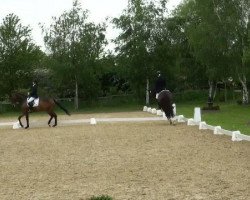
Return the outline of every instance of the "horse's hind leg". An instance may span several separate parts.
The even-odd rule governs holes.
[[[56,113],[53,112],[53,116],[55,120],[55,125],[54,123],[53,127],[57,126],[57,117]]]
[[[171,118],[167,119],[170,121],[170,125],[174,124],[173,123]]]
[[[53,119],[53,115],[51,113],[47,113],[50,115],[50,119],[49,119],[48,124],[50,127],[51,120]]]
[[[21,121],[21,118],[26,114],[23,114],[18,117],[18,118],[20,126],[23,127],[23,125]]]
[[[26,122],[27,124],[25,128],[26,129],[30,128],[29,127],[29,115],[27,111],[25,114],[26,118]]]

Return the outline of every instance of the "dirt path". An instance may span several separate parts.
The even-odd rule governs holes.
[[[250,142],[231,142],[230,137],[213,135],[211,131],[199,131],[197,127],[189,127],[184,124],[172,126],[162,121],[142,123],[100,123],[95,126],[87,124],[80,126],[49,128],[34,128],[27,130],[0,129],[0,200],[20,199],[56,199],[75,200],[86,199],[94,195],[108,195],[118,200],[130,200],[201,199],[229,199],[246,200],[250,195]],[[134,116],[133,114],[119,113],[121,114],[104,114],[109,117]],[[101,114],[94,117],[104,117]]]

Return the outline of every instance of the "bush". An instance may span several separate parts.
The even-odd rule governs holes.
[[[96,197],[94,196],[89,199],[90,200],[113,200],[112,197],[105,195],[101,195],[103,196]]]

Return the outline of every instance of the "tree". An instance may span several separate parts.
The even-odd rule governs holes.
[[[2,24],[0,24],[0,72],[1,76],[0,81],[0,90],[3,95],[8,94],[13,90],[18,89],[25,88],[31,80],[33,75],[33,71],[39,61],[41,57],[42,53],[36,45],[32,43],[31,34],[31,29],[27,26],[23,26],[17,16],[13,14],[8,14],[3,20]]]
[[[144,89],[146,84],[146,104],[150,103],[149,102],[148,94],[149,88],[149,80],[152,79],[152,75],[156,70],[152,60],[153,48],[153,36],[155,33],[157,22],[156,24],[156,19],[162,16],[162,12],[166,10],[159,9],[163,5],[165,1],[157,1],[161,3],[159,7],[157,7],[155,2],[151,1],[141,0],[130,0],[127,8],[119,18],[114,18],[113,22],[118,29],[121,29],[121,34],[117,37],[115,41],[117,46],[116,50],[118,53],[119,62],[125,67],[127,72],[127,76],[132,84],[131,85],[134,90],[139,97],[143,95],[145,90]]]
[[[249,19],[249,1],[245,0],[236,1],[234,0],[223,1],[215,0],[208,1],[204,0],[188,0],[181,6],[179,15],[186,19],[186,29],[189,43],[193,49],[194,56],[204,67],[209,80],[209,98],[213,99],[215,95],[216,89],[215,83],[219,80],[226,82],[229,77],[237,76],[242,84],[243,90],[243,103],[248,103],[248,97],[246,75],[249,67],[243,62],[243,58],[249,45],[247,45],[247,26]]]
[[[163,73],[167,75],[168,88],[172,91],[182,91],[187,89],[191,89],[201,87],[204,85],[204,80],[206,80],[205,73],[201,73],[203,72],[202,66],[197,61],[192,53],[188,39],[186,31],[186,19],[179,15],[177,10],[172,13],[172,16],[158,18],[157,23],[157,28],[154,35],[154,48],[153,57],[154,65],[158,67]]]
[[[247,85],[247,76],[249,75],[250,69],[249,59],[250,45],[250,2],[247,0],[243,0],[235,1],[231,0],[227,3],[230,14],[228,12],[228,17],[231,23],[226,25],[230,28],[227,29],[232,33],[230,39],[230,44],[229,53],[230,61],[231,65],[234,70],[234,72],[239,80],[242,86],[242,104],[249,104],[249,97]]]
[[[44,41],[52,57],[60,64],[63,69],[61,75],[66,77],[67,82],[71,84],[71,88],[75,88],[75,108],[78,109],[78,104],[79,88],[80,86],[81,95],[86,98],[95,95],[99,84],[96,76],[97,64],[103,52],[103,48],[106,43],[104,32],[106,28],[105,24],[100,24],[96,25],[93,23],[87,21],[88,17],[88,11],[82,9],[78,0],[73,1],[73,8],[67,12],[65,12],[58,18],[54,17],[54,22],[51,24],[50,29],[46,29],[42,26],[43,30],[45,34]]]

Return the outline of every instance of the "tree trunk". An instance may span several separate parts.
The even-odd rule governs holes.
[[[146,92],[146,105],[149,105],[149,79],[147,79]]]
[[[209,94],[208,95],[209,101],[213,101],[213,94],[212,96],[213,92],[213,81],[209,81]]]
[[[242,87],[242,96],[243,94],[242,99],[242,104],[248,104],[249,102],[248,91],[246,77],[244,74],[241,78],[239,75],[239,79],[241,83]]]
[[[217,93],[217,84],[216,82],[213,92],[213,102],[215,98]]]
[[[75,79],[75,110],[78,110],[79,106],[78,95],[78,82],[76,76]]]
[[[226,82],[224,82],[224,101],[227,102],[227,89]]]

